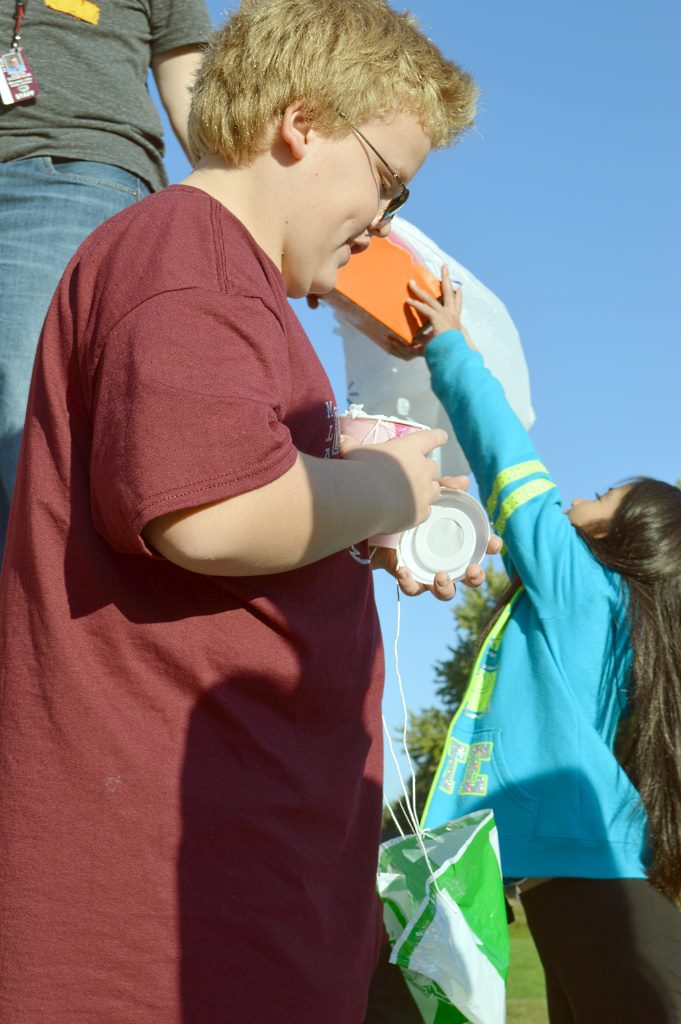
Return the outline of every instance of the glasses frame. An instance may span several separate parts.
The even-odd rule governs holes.
[[[340,115],[350,126],[353,130],[373,152],[387,169],[400,188],[399,194],[390,200],[378,223],[381,224],[392,219],[398,211],[406,202],[410,194],[409,190],[401,178],[364,134],[342,112]]]

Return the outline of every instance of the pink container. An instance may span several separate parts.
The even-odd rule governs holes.
[[[363,406],[351,406],[348,411],[340,417],[341,434],[352,438],[362,444],[378,444],[402,437],[415,431],[431,429],[410,419],[367,414],[363,410]],[[387,535],[379,535],[369,538],[370,547],[381,547],[398,549],[401,533]],[[436,458],[438,453],[432,453]]]

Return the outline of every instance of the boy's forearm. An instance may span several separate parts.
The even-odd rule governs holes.
[[[299,453],[295,465],[280,477],[265,486],[212,505],[159,517],[148,524],[144,531],[145,538],[160,554],[184,568],[201,574],[235,576],[270,574],[287,571],[310,564],[347,547],[375,533],[386,532],[390,518],[386,490],[372,462],[317,459]]]

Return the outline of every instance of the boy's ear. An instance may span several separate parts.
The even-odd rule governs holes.
[[[310,139],[309,137],[312,130],[312,125],[303,112],[304,105],[302,100],[296,100],[287,106],[282,116],[279,130],[280,138],[288,147],[294,159],[299,160],[305,156]]]

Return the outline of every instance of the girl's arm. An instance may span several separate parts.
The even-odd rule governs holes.
[[[462,294],[454,291],[443,268],[443,302],[439,302],[417,287],[412,287],[415,308],[428,319],[432,327],[432,338],[426,343],[425,357],[431,373],[433,389],[445,408],[476,478],[481,496],[497,534],[501,535],[514,566],[543,615],[560,614],[582,589],[586,579],[599,571],[598,565],[563,512],[560,493],[548,470],[537,454],[528,434],[509,405],[501,385],[486,368],[480,354],[473,347],[461,324]]]

